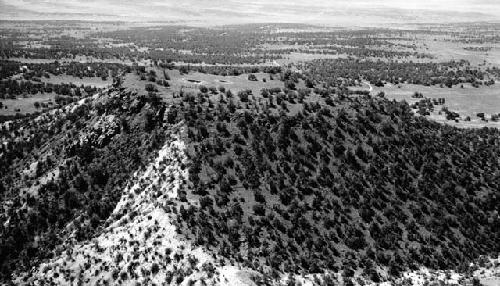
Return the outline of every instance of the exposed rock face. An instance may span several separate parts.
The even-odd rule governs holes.
[[[19,120],[2,125],[9,129],[3,129],[1,140],[8,149],[3,149],[0,159],[0,189],[2,204],[0,219],[3,223],[0,227],[0,279],[10,279],[14,271],[26,271],[66,249],[67,239],[72,237],[81,242],[89,239],[100,233],[103,224],[109,217],[121,196],[125,185],[135,171],[142,169],[163,145],[166,135],[162,125],[163,113],[167,104],[159,102],[155,97],[140,97],[130,92],[110,89],[90,98],[83,99],[59,109],[55,109],[41,115],[33,120]],[[131,127],[131,122],[143,123],[143,111],[151,115],[147,123],[148,129]],[[135,98],[140,103],[138,109],[131,113],[129,107]]]
[[[134,285],[168,284],[197,285],[254,285],[248,273],[231,266],[221,266],[219,261],[203,248],[193,246],[179,235],[173,223],[176,216],[172,211],[171,205],[175,208],[179,190],[186,187],[187,175],[185,149],[184,142],[179,138],[181,133],[178,127],[174,127],[171,136],[160,151],[158,157],[142,172],[136,172],[124,190],[121,198],[101,234],[90,241],[77,244],[74,239],[65,243],[62,254],[41,265],[32,273],[26,273],[17,279],[18,283],[28,282],[35,285],[44,285],[48,283],[63,285],[78,283],[97,285],[107,284]]]

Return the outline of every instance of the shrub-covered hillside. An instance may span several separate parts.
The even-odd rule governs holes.
[[[196,243],[244,265],[277,277],[281,273],[305,273],[342,272],[344,276],[351,277],[359,270],[375,282],[384,271],[397,276],[404,270],[425,266],[435,269],[459,268],[478,256],[500,251],[500,160],[500,132],[495,129],[464,130],[438,124],[413,115],[408,104],[368,96],[347,98],[333,94],[321,96],[312,95],[302,98],[272,96],[265,98],[245,97],[243,101],[228,93],[215,96],[201,93],[197,96],[186,95],[181,103],[166,115],[171,123],[182,120],[187,124],[188,156],[192,162],[189,171],[191,190],[180,196],[187,203],[181,209],[177,224],[184,233]]]
[[[122,190],[134,171],[142,168],[163,144],[166,136],[161,124],[166,107],[157,97],[138,96],[130,92],[110,90],[105,94],[97,95],[92,99],[84,99],[75,104],[43,114],[34,120],[25,119],[4,123],[1,128],[0,165],[0,202],[3,207],[0,212],[0,281],[10,279],[13,270],[24,271],[44,260],[62,251],[58,246],[70,237],[78,241],[92,238],[113,210],[122,194]]]
[[[147,96],[140,96],[131,91],[114,89],[42,114],[34,120],[23,119],[1,124],[0,181],[1,214],[0,237],[1,281],[53,283],[141,283],[173,281],[183,285],[198,281],[239,285],[240,279],[273,284],[291,275],[305,277],[309,274],[343,274],[342,282],[347,284],[351,277],[362,275],[375,282],[399,275],[405,270],[420,268],[469,270],[467,264],[482,255],[497,254],[500,250],[500,153],[500,131],[496,129],[459,129],[435,123],[413,114],[409,105],[365,94],[355,94],[344,88],[301,88],[297,91],[278,88],[263,91],[258,96],[247,90],[233,93],[229,90],[201,87],[198,94],[181,91],[168,105],[152,92]],[[321,275],[316,282],[330,285],[333,275]]]

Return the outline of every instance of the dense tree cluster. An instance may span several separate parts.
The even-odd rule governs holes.
[[[407,62],[359,60],[355,59],[337,59],[333,60],[316,60],[303,65],[302,69],[308,73],[312,79],[334,83],[340,79],[350,80],[351,82],[365,80],[376,86],[384,86],[385,83],[397,84],[404,83],[426,85],[440,85],[450,87],[464,83],[480,84],[485,83],[489,83],[491,80],[490,76],[483,71],[470,66],[470,63],[464,60],[439,63],[417,63]]]
[[[23,78],[27,80],[31,80],[34,78],[40,78],[44,77],[48,78],[52,75],[69,75],[81,78],[86,77],[99,77],[104,80],[111,76],[116,76],[118,72],[124,69],[123,64],[99,63],[81,63],[77,62],[61,63],[57,61],[50,63],[31,63],[25,64],[18,62],[2,60],[0,63],[1,68],[0,72],[0,79],[5,79],[15,74],[22,73]]]
[[[13,75],[18,74],[21,70],[21,64],[18,62],[6,60],[0,60],[0,67],[1,65],[0,72],[0,79],[3,79],[11,77]]]
[[[382,49],[358,48],[338,46],[337,45],[333,46],[326,45],[324,46],[315,46],[303,48],[270,49],[268,52],[274,54],[282,54],[284,55],[294,53],[300,53],[318,55],[343,55],[360,58],[367,58],[371,57],[376,58],[401,59],[412,57],[420,59],[427,58],[432,60],[433,56],[429,54],[425,54],[417,52],[403,51],[394,51]]]
[[[277,74],[282,72],[282,68],[278,66],[269,65],[241,66],[224,65],[212,66],[198,66],[182,65],[178,65],[174,67],[179,70],[183,73],[186,74],[192,71],[216,75],[227,76],[238,76],[243,74],[252,73],[262,73]]]
[[[336,30],[320,32],[290,32],[281,29],[308,29],[308,25],[298,25],[292,28],[285,24],[227,26],[222,29],[198,28],[178,26],[159,27],[154,29],[147,27],[140,27],[124,30],[117,30],[98,33],[90,33],[88,37],[78,38],[64,36],[51,38],[41,41],[43,46],[34,48],[15,45],[14,42],[31,40],[18,34],[6,34],[6,44],[2,46],[0,52],[5,57],[56,59],[65,58],[74,60],[78,56],[85,56],[100,59],[117,59],[165,61],[170,62],[221,64],[260,64],[283,58],[293,52],[313,54],[345,54],[358,57],[405,58],[412,56],[419,58],[429,58],[430,56],[416,51],[416,46],[394,42],[411,39],[412,31],[395,31],[380,29],[354,31]],[[101,45],[100,38],[113,39],[110,45]]]
[[[112,38],[126,43],[133,42],[135,45],[148,48],[147,57],[156,60],[170,59],[172,61],[191,63],[226,64],[253,64],[262,63],[271,60],[280,58],[280,57],[262,50],[254,50],[257,46],[264,42],[265,35],[270,33],[269,29],[263,30],[257,30],[247,26],[227,27],[223,30],[217,29],[170,26],[171,27],[161,27],[157,29],[141,28],[108,32],[96,35],[100,37]]]
[[[74,84],[70,83],[65,83],[57,84],[42,82],[25,81],[11,80],[0,81],[0,99],[14,99],[18,96],[33,96],[40,93],[54,93],[58,95],[70,95],[74,96],[79,97],[90,95],[95,93],[98,89],[95,87],[87,85],[88,86],[82,85],[78,86]]]
[[[457,268],[482,254],[499,252],[499,198],[497,191],[500,186],[499,131],[495,129],[463,130],[435,123],[412,115],[410,105],[367,96],[347,97],[330,94],[317,101],[310,101],[312,95],[301,104],[283,97],[280,105],[275,104],[276,97],[256,100],[251,96],[242,101],[224,96],[216,103],[202,93],[197,97],[188,97],[168,115],[172,122],[183,119],[188,127],[189,158],[193,161],[189,169],[192,190],[186,197],[199,201],[199,207],[182,208],[179,227],[198,244],[204,245],[230,259],[256,269],[271,269],[271,273],[321,273],[325,271],[342,271],[347,278],[359,269],[376,282],[379,278],[378,266],[388,266],[390,274],[397,275],[406,269],[415,269],[422,265],[435,269]],[[329,97],[331,104],[324,104]]]
[[[394,59],[407,60],[414,58],[427,59],[434,57],[419,48],[417,38],[433,36],[442,40],[473,44],[498,43],[498,27],[486,23],[477,25],[457,26],[440,26],[433,30],[425,29],[404,30],[400,29],[362,29],[356,30],[346,29],[320,29],[305,25],[278,24],[225,26],[221,28],[208,28],[179,26],[139,27],[124,29],[111,29],[104,32],[97,32],[75,25],[67,28],[83,31],[86,37],[74,37],[56,33],[63,33],[58,25],[49,25],[43,29],[31,31],[36,36],[32,38],[14,30],[3,30],[4,37],[0,47],[0,55],[7,58],[72,59],[83,56],[104,60],[125,60],[136,61],[147,60],[190,63],[225,64],[261,64],[278,59],[282,59],[294,52],[320,55],[347,55],[362,58]],[[39,47],[28,46],[19,43],[39,42]],[[485,51],[483,47],[467,47],[473,51]],[[101,39],[106,39],[110,44],[103,44]],[[54,33],[58,36],[50,36]]]

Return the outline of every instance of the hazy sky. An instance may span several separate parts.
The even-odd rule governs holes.
[[[300,22],[341,23],[345,20],[365,22],[369,21],[394,22],[439,22],[469,20],[500,20],[500,0],[319,0],[204,0],[94,0],[0,0],[0,19],[70,19],[93,20],[129,20],[136,21],[149,20],[176,21],[181,20],[211,22]]]

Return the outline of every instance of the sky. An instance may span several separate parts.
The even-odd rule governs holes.
[[[197,22],[210,24],[258,22],[292,22],[334,24],[365,24],[369,22],[392,23],[439,22],[473,21],[482,20],[500,21],[500,0],[136,0],[132,1],[126,0],[0,0],[0,19],[5,20],[63,19],[84,20],[159,21]]]

